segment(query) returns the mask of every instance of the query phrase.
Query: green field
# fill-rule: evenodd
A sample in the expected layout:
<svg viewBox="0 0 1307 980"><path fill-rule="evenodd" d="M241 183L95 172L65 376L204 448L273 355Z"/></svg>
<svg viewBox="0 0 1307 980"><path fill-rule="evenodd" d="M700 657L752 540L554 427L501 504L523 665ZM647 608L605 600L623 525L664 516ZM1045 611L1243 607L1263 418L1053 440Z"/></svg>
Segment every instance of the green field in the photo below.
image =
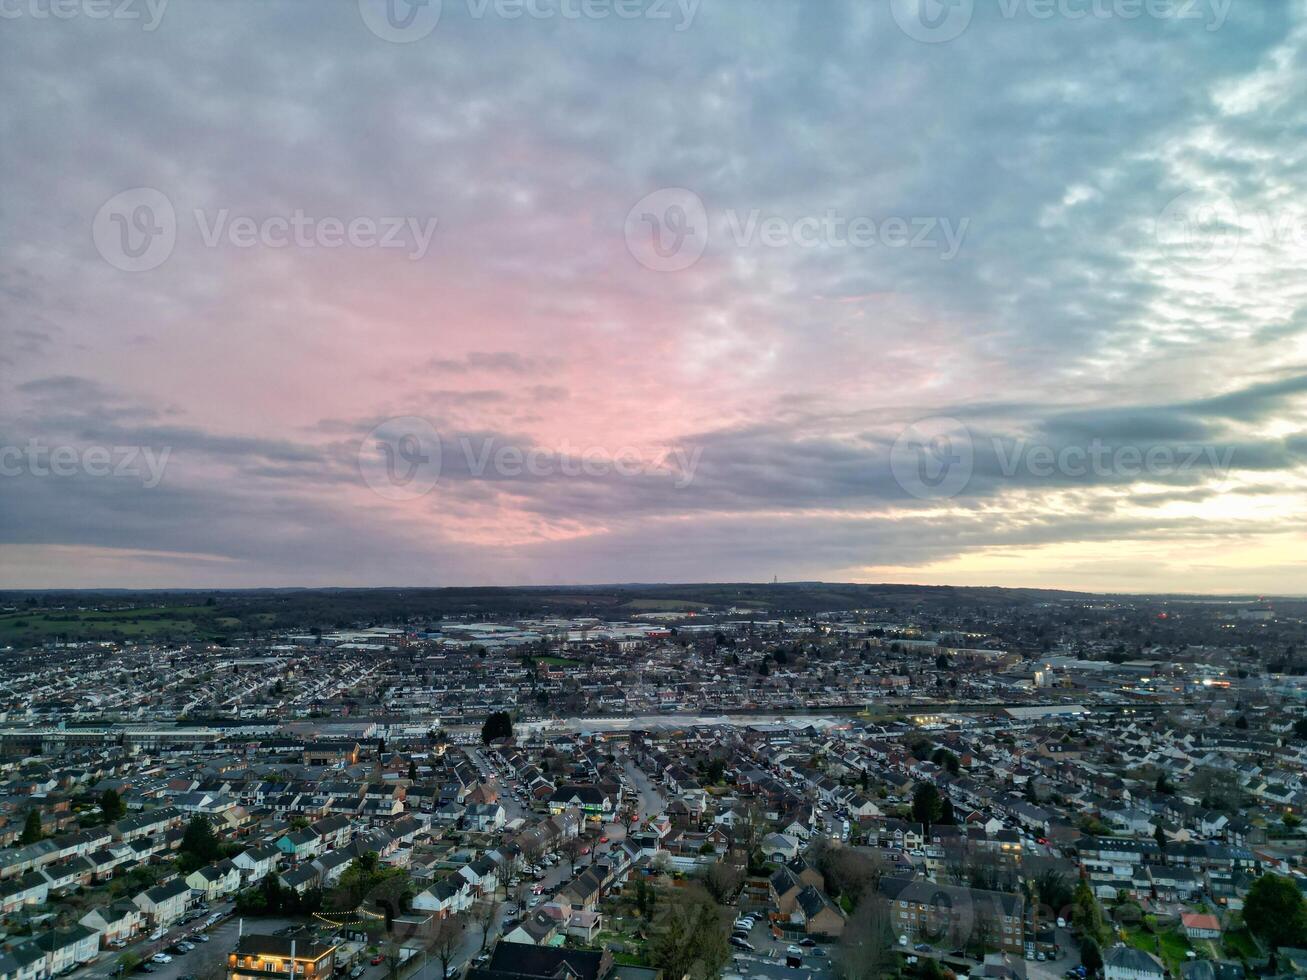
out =
<svg viewBox="0 0 1307 980"><path fill-rule="evenodd" d="M1192 948L1187 938L1177 929L1169 930L1158 935L1154 935L1144 928L1125 930L1123 934L1126 943L1145 952L1158 956L1172 971L1175 975L1179 974L1181 965L1187 962L1187 954Z"/></svg>
<svg viewBox="0 0 1307 980"><path fill-rule="evenodd" d="M699 612L709 608L706 604L689 601L674 599L634 599L623 604L623 609L653 612Z"/></svg>
<svg viewBox="0 0 1307 980"><path fill-rule="evenodd" d="M54 639L81 640L168 638L210 639L223 635L225 630L239 625L239 620L218 618L211 609L199 606L161 606L115 610L33 609L0 614L0 642L26 641L31 642Z"/></svg>

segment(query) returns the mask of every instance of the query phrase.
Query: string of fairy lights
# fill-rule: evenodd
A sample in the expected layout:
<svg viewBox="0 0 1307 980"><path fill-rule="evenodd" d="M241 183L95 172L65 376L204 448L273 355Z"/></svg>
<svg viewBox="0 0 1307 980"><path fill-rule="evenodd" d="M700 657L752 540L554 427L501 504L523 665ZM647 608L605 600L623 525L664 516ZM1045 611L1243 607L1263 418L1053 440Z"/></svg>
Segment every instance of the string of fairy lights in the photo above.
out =
<svg viewBox="0 0 1307 980"><path fill-rule="evenodd" d="M352 910L335 913L314 912L313 917L326 924L336 928L356 926L366 926L370 923L385 919L384 915L359 907ZM344 918L347 916L355 916L355 918Z"/></svg>

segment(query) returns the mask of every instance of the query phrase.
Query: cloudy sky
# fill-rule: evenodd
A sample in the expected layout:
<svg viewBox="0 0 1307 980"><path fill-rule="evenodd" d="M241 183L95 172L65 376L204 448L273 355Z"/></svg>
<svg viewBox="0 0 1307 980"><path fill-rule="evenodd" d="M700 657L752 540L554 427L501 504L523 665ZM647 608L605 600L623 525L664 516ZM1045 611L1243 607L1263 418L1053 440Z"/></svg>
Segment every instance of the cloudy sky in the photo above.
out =
<svg viewBox="0 0 1307 980"><path fill-rule="evenodd" d="M265 586L827 579L1062 587L1102 591L1307 592L1307 83L1307 3L1276 0L429 0L0 0L0 586Z"/></svg>

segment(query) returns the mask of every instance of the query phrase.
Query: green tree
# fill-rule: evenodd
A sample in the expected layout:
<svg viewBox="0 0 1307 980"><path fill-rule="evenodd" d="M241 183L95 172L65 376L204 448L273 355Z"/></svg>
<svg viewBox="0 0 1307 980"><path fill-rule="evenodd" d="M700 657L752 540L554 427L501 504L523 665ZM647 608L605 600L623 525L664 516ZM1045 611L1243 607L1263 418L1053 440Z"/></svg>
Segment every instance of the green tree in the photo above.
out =
<svg viewBox="0 0 1307 980"><path fill-rule="evenodd" d="M1243 913L1244 921L1252 932L1264 940L1273 948L1284 946L1298 946L1307 941L1307 912L1301 892L1290 878L1273 874L1265 874L1254 882L1245 901Z"/></svg>
<svg viewBox="0 0 1307 980"><path fill-rule="evenodd" d="M960 765L958 757L951 751L945 748L941 747L935 750L931 757L932 762L943 767L952 775L956 775L959 773Z"/></svg>
<svg viewBox="0 0 1307 980"><path fill-rule="evenodd" d="M1102 968L1103 962L1100 945L1097 940L1090 936L1086 936L1081 939L1080 948L1081 963L1091 976Z"/></svg>
<svg viewBox="0 0 1307 980"><path fill-rule="evenodd" d="M488 744L492 741L499 738L511 738L513 733L511 716L506 710L489 714L483 723L481 737L483 744Z"/></svg>
<svg viewBox="0 0 1307 980"><path fill-rule="evenodd" d="M371 912L383 912L388 927L394 916L404 912L412 895L412 889L407 872L400 868L382 865L375 852L364 852L357 857L341 875L335 888L325 899L328 908L342 912L362 907Z"/></svg>
<svg viewBox="0 0 1307 980"><path fill-rule="evenodd" d="M126 807L118 793L114 789L110 788L105 790L100 799L100 808L103 819L106 824L118 821L126 814Z"/></svg>
<svg viewBox="0 0 1307 980"><path fill-rule="evenodd" d="M926 831L942 814L942 799L936 786L932 783L922 781L918 783L914 789L912 801L912 813L913 819L921 823Z"/></svg>
<svg viewBox="0 0 1307 980"><path fill-rule="evenodd" d="M19 839L21 845L31 844L41 840L43 836L41 817L38 810L32 808L26 815L22 833Z"/></svg>
<svg viewBox="0 0 1307 980"><path fill-rule="evenodd" d="M1086 881L1081 880L1073 891L1071 920L1073 929L1083 938L1090 938L1100 943L1106 938L1102 910L1100 905Z"/></svg>
<svg viewBox="0 0 1307 980"><path fill-rule="evenodd" d="M219 859L221 852L220 842L207 817L198 813L189 822L184 832L179 851L179 863L183 871L187 873L210 864Z"/></svg>

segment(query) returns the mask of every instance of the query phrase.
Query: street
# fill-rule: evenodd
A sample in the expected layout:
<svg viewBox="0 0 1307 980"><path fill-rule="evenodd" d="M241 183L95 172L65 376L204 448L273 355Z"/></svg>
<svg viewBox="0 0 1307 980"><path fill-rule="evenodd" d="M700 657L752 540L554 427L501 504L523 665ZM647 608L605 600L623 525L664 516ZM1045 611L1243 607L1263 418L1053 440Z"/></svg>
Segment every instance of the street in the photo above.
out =
<svg viewBox="0 0 1307 980"><path fill-rule="evenodd" d="M118 975L118 963L125 954L132 953L144 960L178 940L200 932L207 933L211 938L208 943L196 943L196 949L182 956L175 956L170 964L154 964L156 972L152 976L157 980L174 980L181 975L197 973L196 964L213 956L225 956L234 944L238 927L237 919L231 917L225 918L207 930L202 927L207 916L182 925L173 927L160 939L152 942L145 936L121 949L102 950L95 960L70 974L74 978L90 980L107 980ZM289 924L286 920L260 919L257 931L263 932L281 928ZM212 912L230 913L234 903L227 901L213 904Z"/></svg>
<svg viewBox="0 0 1307 980"><path fill-rule="evenodd" d="M665 806L665 800L646 773L630 759L628 755L622 753L619 758L627 778L636 791L638 812L642 820L661 813Z"/></svg>

